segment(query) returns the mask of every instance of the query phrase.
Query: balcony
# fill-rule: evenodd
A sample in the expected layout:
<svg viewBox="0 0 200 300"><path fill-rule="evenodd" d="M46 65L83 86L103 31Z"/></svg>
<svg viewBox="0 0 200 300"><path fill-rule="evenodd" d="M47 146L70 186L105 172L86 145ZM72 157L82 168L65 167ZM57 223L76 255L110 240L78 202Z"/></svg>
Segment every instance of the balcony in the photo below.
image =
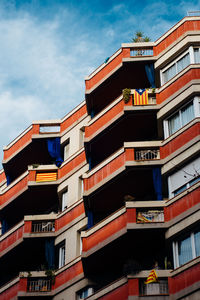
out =
<svg viewBox="0 0 200 300"><path fill-rule="evenodd" d="M159 146L161 145L160 141L152 141L150 142L130 142L124 143L124 147L117 151L112 155L97 166L93 169L83 176L84 180L84 195L86 196L88 195L103 185L108 182L114 177L119 174L123 172L129 167L149 166L160 165L163 163L160 159L160 152L159 148L155 149L155 146ZM142 145L144 150L140 150Z"/></svg>
<svg viewBox="0 0 200 300"><path fill-rule="evenodd" d="M97 251L106 245L109 244L116 239L119 239L121 235L126 235L128 230L151 229L160 228L165 228L164 219L164 212L163 208L165 205L165 201L137 201L133 202L131 201L125 203L125 207L120 209L99 222L89 229L81 234L83 244L82 251L82 256L86 257Z"/></svg>
<svg viewBox="0 0 200 300"><path fill-rule="evenodd" d="M134 112L139 109L142 110L155 110L156 108L156 94L157 90L155 89L147 89L145 93L145 101L141 96L141 99L137 98L135 101L136 96L134 97L136 93L134 89L132 89L131 92L129 101L126 103L124 102L123 95L121 95L97 115L93 118L91 120L88 124L85 129L85 142L88 142L91 138L95 136L112 124L120 119L124 114L129 112L130 114L130 111ZM134 117L138 117L135 114Z"/></svg>
<svg viewBox="0 0 200 300"><path fill-rule="evenodd" d="M140 296L147 296L154 295L152 296L161 295L167 295L169 294L168 285L168 280L166 279L159 279L159 281L160 282L156 283L145 284L145 280L140 280L139 287L140 292Z"/></svg>
<svg viewBox="0 0 200 300"><path fill-rule="evenodd" d="M131 49L130 55L131 57L146 56L153 56L153 47L146 48L140 47L136 48L138 47L133 47L135 48Z"/></svg>

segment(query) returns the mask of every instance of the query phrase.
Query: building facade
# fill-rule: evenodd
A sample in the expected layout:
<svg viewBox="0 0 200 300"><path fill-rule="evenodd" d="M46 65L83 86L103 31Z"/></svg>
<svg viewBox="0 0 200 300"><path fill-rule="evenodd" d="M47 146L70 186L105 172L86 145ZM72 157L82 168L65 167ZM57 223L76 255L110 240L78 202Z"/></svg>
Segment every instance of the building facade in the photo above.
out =
<svg viewBox="0 0 200 300"><path fill-rule="evenodd" d="M61 300L98 299L108 300L165 299L180 299L195 300L200 299L200 130L200 17L185 17L155 42L122 44L121 48L85 79L85 101L81 103L63 118L59 120L33 122L30 126L4 149L3 168L0 172L0 215L1 225L0 248L0 299L32 299L32 297ZM144 284L152 269L156 270L158 282Z"/></svg>

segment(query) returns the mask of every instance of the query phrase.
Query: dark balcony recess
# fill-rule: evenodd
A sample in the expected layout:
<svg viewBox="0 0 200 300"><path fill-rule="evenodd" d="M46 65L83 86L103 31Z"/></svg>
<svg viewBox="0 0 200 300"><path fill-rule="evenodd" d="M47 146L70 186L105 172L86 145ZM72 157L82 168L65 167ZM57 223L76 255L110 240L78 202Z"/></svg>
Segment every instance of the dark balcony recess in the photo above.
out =
<svg viewBox="0 0 200 300"><path fill-rule="evenodd" d="M138 62L134 62L128 61L130 62L123 62L122 67L121 67L104 81L89 94L86 93L86 101L88 113L94 116L98 114L102 110L121 94L123 89L126 88L138 89L143 88L148 88L152 87L148 79L145 69L146 62L142 61Z"/></svg>

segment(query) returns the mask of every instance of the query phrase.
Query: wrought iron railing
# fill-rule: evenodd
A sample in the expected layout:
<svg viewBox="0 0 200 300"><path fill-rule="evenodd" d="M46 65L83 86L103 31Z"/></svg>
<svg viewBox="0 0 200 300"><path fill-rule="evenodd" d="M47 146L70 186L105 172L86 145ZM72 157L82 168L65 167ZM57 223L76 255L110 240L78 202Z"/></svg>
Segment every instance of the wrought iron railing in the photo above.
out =
<svg viewBox="0 0 200 300"><path fill-rule="evenodd" d="M146 283L143 281L140 282L140 295L167 295L169 293L168 290L168 280L166 279L159 279L159 282L153 283L144 284Z"/></svg>
<svg viewBox="0 0 200 300"><path fill-rule="evenodd" d="M32 222L32 232L54 232L55 230L55 222L53 221L42 221L40 222Z"/></svg>
<svg viewBox="0 0 200 300"><path fill-rule="evenodd" d="M145 211L141 211L137 212L137 223L149 223L160 222L164 222L164 211L162 210L147 210Z"/></svg>
<svg viewBox="0 0 200 300"><path fill-rule="evenodd" d="M28 282L27 287L27 291L30 292L46 292L51 291L51 280L49 279L29 279Z"/></svg>
<svg viewBox="0 0 200 300"><path fill-rule="evenodd" d="M153 49L147 49L137 48L139 49L135 49L131 50L131 56L153 56Z"/></svg>
<svg viewBox="0 0 200 300"><path fill-rule="evenodd" d="M160 159L160 150L158 149L146 149L144 150L135 150L135 160L155 160Z"/></svg>

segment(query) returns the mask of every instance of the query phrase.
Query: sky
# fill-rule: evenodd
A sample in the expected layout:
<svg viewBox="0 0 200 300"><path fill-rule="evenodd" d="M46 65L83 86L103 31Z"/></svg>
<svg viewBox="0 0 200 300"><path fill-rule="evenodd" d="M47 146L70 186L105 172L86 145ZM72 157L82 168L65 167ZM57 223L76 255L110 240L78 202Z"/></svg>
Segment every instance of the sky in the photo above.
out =
<svg viewBox="0 0 200 300"><path fill-rule="evenodd" d="M0 0L0 126L0 162L3 157L3 147L9 143L35 120L61 118L77 105L84 100L84 93L85 87L84 78L94 70L116 51L120 48L122 43L130 42L136 31L143 31L153 42L186 15L188 11L200 10L200 1L144 0L140 1L136 0L55 0Z"/></svg>

